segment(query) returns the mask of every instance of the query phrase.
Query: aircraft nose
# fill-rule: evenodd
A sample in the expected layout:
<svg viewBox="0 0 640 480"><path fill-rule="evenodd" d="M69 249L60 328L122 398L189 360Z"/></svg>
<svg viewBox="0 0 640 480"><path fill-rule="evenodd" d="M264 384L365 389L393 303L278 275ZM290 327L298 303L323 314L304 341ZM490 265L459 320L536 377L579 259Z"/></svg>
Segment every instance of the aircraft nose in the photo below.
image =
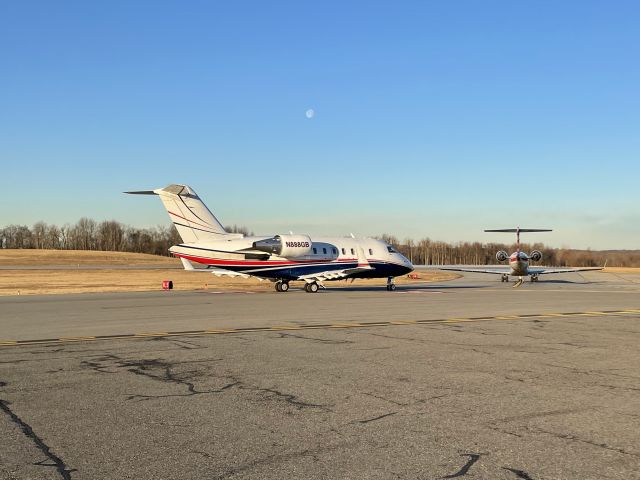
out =
<svg viewBox="0 0 640 480"><path fill-rule="evenodd" d="M407 270L404 273L408 274L414 270L414 267L412 263L406 257L402 256L403 263L403 267Z"/></svg>

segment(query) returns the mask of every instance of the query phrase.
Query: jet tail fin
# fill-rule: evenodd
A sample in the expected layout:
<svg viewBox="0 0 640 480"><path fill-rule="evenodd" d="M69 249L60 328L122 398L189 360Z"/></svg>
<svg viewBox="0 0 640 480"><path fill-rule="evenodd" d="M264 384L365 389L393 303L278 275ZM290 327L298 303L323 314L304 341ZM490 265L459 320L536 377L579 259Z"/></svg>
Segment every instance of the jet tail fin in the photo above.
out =
<svg viewBox="0 0 640 480"><path fill-rule="evenodd" d="M218 240L226 236L233 235L228 233L222 225L201 200L193 189L186 185L172 184L169 186L151 191L133 191L124 193L140 195L158 195L182 239L186 243L199 243Z"/></svg>

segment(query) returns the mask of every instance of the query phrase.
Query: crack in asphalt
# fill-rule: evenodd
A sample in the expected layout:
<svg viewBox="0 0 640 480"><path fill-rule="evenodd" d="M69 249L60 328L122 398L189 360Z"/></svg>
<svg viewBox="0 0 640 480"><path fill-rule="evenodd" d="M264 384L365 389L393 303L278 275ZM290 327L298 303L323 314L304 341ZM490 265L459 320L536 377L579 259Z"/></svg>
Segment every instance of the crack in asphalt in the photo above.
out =
<svg viewBox="0 0 640 480"><path fill-rule="evenodd" d="M361 424L365 424L379 420L383 418L391 416L396 414L399 412L392 412L385 414L375 417L369 419L361 420L356 421L356 422Z"/></svg>
<svg viewBox="0 0 640 480"><path fill-rule="evenodd" d="M126 368L133 374L142 376L166 383L170 383L187 387L187 393L183 394L151 395L130 395L126 400L135 400L133 399L146 400L159 398L180 397L207 394L221 393L226 390L240 384L239 381L230 377L233 381L217 389L205 390L197 390L193 383L173 373L171 369L174 365L170 363L155 359L150 360L130 361L122 361L118 362L118 366ZM162 374L156 374L151 371L153 369L158 369L162 371Z"/></svg>
<svg viewBox="0 0 640 480"><path fill-rule="evenodd" d="M332 411L325 405L306 402L298 400L296 395L281 392L275 389L265 388L254 386L250 386L240 382L242 384L237 388L244 390L249 390L262 392L276 398L282 399L289 404L294 406L300 410L304 408L316 408L328 412Z"/></svg>
<svg viewBox="0 0 640 480"><path fill-rule="evenodd" d="M128 372L162 382L186 387L187 392L179 394L153 395L136 394L127 396L127 400L133 400L144 401L154 399L176 397L183 397L206 394L214 394L221 393L234 387L241 390L260 392L264 396L282 400L298 409L309 408L315 408L327 412L331 411L328 406L299 400L298 396L271 388L266 388L250 385L233 376L211 376L217 378L224 378L231 381L220 388L207 390L199 390L189 378L174 373L172 369L176 364L157 359L143 360L124 360L114 356L101 357L96 361L83 361L83 365L101 373L119 373L114 371L104 370L107 368L126 368ZM112 367L103 365L100 361L108 360L117 360ZM221 360L217 359L200 360L193 362L179 362L184 364L199 363Z"/></svg>
<svg viewBox="0 0 640 480"><path fill-rule="evenodd" d="M173 344L182 349L189 350L199 349L206 348L201 345L195 343L180 339L173 338L159 337L150 339L151 341L162 342L169 342Z"/></svg>
<svg viewBox="0 0 640 480"><path fill-rule="evenodd" d="M530 427L529 430L534 432L547 434L560 439L578 442L590 445L611 451L613 451L621 454L635 457L640 458L640 454L632 452L627 451L622 448L609 446L605 443L598 443L590 440L586 440L570 434L566 434L554 432L546 430L536 427Z"/></svg>
<svg viewBox="0 0 640 480"><path fill-rule="evenodd" d="M316 461L318 455L327 452L342 448L347 444L343 444L319 447L311 449L306 449L299 451L288 453L279 453L266 456L266 457L247 462L237 467L228 469L223 473L217 475L211 478L217 480L223 480L253 469L263 465L269 465L278 462L284 463L297 458L304 457L311 457ZM204 452L193 452L203 454L206 458L209 455Z"/></svg>
<svg viewBox="0 0 640 480"><path fill-rule="evenodd" d="M479 460L482 454L466 453L468 454L462 454L459 456L466 456L470 459L462 466L460 470L453 474L442 477L442 479L447 479L454 478L466 475L471 467Z"/></svg>
<svg viewBox="0 0 640 480"><path fill-rule="evenodd" d="M526 472L522 470L510 468L508 467L502 467L503 469L511 472L515 474L519 479L526 480L533 480L533 478Z"/></svg>
<svg viewBox="0 0 640 480"><path fill-rule="evenodd" d="M580 408L573 408L550 410L551 411L535 412L521 415L506 417L489 422L490 425L494 425L500 423L510 423L508 422L527 420L535 418L541 418L550 416L563 415L567 415L577 413L582 413L596 409L596 407L582 407Z"/></svg>
<svg viewBox="0 0 640 480"><path fill-rule="evenodd" d="M522 438L522 435L506 430L490 425L488 425L487 428L489 428L489 429L500 433L517 437Z"/></svg>
<svg viewBox="0 0 640 480"><path fill-rule="evenodd" d="M6 400L0 399L0 410L4 411L14 424L18 426L26 437L30 439L34 444L52 463L48 464L41 462L37 462L36 465L47 466L51 466L55 467L57 471L64 480L71 480L71 473L77 470L73 469L70 469L60 457L52 452L50 447L33 431L32 427L23 420L9 407L10 403ZM2 386L6 386L6 382L2 382Z"/></svg>
<svg viewBox="0 0 640 480"><path fill-rule="evenodd" d="M311 337L300 335L293 334L289 333L280 333L279 338L293 337L294 338L304 339L326 344L352 344L357 342L349 340L340 340L324 339L315 337Z"/></svg>
<svg viewBox="0 0 640 480"><path fill-rule="evenodd" d="M614 385L602 384L598 384L595 386L597 386L609 389L618 389L630 391L640 391L640 388L634 387L618 386Z"/></svg>
<svg viewBox="0 0 640 480"><path fill-rule="evenodd" d="M388 402L399 406L409 406L410 404L408 403L400 402L386 398L382 396L367 392L363 392L362 394L368 396Z"/></svg>
<svg viewBox="0 0 640 480"><path fill-rule="evenodd" d="M396 340L400 340L417 343L425 344L430 343L426 341L421 339L413 338L401 337L376 333L368 332L362 332L365 334L373 336L391 339Z"/></svg>

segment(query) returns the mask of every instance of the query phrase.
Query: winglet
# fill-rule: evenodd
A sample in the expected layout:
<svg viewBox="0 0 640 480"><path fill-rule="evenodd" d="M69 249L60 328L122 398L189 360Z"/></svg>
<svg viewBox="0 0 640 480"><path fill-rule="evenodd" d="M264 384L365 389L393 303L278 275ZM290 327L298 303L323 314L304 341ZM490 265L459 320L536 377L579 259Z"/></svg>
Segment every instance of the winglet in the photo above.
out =
<svg viewBox="0 0 640 480"><path fill-rule="evenodd" d="M185 270L190 271L196 270L195 269L188 259L181 257L180 258Z"/></svg>

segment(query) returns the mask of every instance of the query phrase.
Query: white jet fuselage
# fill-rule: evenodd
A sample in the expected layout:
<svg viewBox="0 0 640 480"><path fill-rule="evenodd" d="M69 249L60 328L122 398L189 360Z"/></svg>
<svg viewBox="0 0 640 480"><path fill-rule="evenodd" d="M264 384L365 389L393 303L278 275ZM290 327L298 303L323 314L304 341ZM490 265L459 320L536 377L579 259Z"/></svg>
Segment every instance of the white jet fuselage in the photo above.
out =
<svg viewBox="0 0 640 480"><path fill-rule="evenodd" d="M355 278L395 277L413 271L413 266L409 260L383 241L370 238L332 237L317 237L313 239L305 236L309 241L308 248L304 246L299 250L308 250L301 254L290 255L270 253L257 249L256 245L272 240L275 237L263 236L244 237L238 234L232 238L196 244L183 243L169 248L172 254L192 262L245 274L267 278L293 280L303 276L321 272L341 271L362 266L363 262L372 267L349 276ZM294 254L299 245L307 242L287 242L284 235L285 243L292 243Z"/></svg>
<svg viewBox="0 0 640 480"><path fill-rule="evenodd" d="M510 276L519 277L529 276L529 264L530 260L527 254L523 252L515 252L510 256L509 263L511 270L509 274Z"/></svg>

